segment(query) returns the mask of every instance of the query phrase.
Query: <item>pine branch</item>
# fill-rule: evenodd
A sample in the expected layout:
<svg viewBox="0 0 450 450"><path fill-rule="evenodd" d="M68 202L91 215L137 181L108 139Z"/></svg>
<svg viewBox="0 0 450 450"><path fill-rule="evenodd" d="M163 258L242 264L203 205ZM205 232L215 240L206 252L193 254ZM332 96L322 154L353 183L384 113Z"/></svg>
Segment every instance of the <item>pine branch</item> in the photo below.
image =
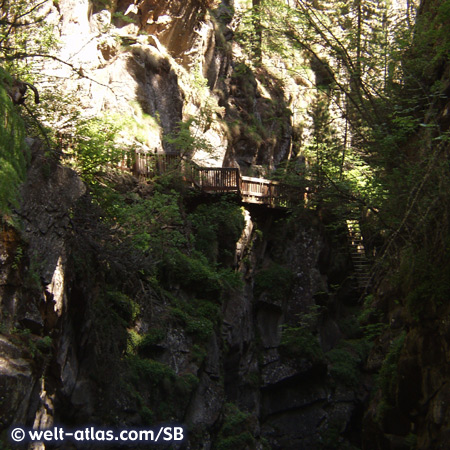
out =
<svg viewBox="0 0 450 450"><path fill-rule="evenodd" d="M46 131L41 124L34 114L28 107L25 103L23 105L26 110L30 116L36 124L45 140L49 151L52 147L50 140Z"/></svg>

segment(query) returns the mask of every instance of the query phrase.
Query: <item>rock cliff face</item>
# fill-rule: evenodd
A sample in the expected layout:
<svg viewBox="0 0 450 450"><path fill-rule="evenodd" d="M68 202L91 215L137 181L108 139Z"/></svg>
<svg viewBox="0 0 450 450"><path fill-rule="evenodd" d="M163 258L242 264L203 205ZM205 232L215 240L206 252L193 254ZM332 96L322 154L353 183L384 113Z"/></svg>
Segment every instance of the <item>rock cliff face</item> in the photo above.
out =
<svg viewBox="0 0 450 450"><path fill-rule="evenodd" d="M4 228L2 234L2 272L4 276L1 287L2 309L2 322L5 331L17 327L26 331L2 337L2 389L1 414L3 427L13 423L27 423L35 425L50 426L53 420L54 390L42 381L53 358L64 360L66 356L54 348L50 336L59 337L69 311L69 303L67 295L68 275L66 269L69 253L67 249L68 238L71 233L70 212L76 202L85 192L85 186L73 171L58 164L53 158L44 156L42 148L36 143L32 145L33 158L26 183L22 189L23 203L19 214L24 225L21 236L11 228ZM72 344L67 342L66 353Z"/></svg>
<svg viewBox="0 0 450 450"><path fill-rule="evenodd" d="M149 255L137 257L102 220L102 216L75 172L62 166L34 142L33 159L22 193L22 234L5 225L0 236L2 317L7 333L1 337L0 390L0 424L3 429L14 423L42 426L96 423L119 426L150 425L157 420L175 420L189 425L191 431L186 449L229 448L233 433L242 439L235 448L310 449L359 441L357 413L367 395L366 386L352 386L354 371L359 371L358 351L350 345L340 349L341 361L325 356L346 338L338 322L357 297L353 285L348 287L346 303L329 288L330 282L343 282L350 268L345 245L329 246L329 236L312 213L290 221L288 213L248 208L246 234L234 263L244 277L244 287L222 299L213 333L203 333L176 308L177 302L196 304L197 299L175 280L170 281L171 299L162 295L135 270L154 264ZM75 92L86 116L107 114L133 122L132 132L123 135L124 143L144 151L170 152L181 150L167 140L191 116L198 118L195 131L213 147L212 155L197 148L193 157L203 164L241 167L242 173L261 173L277 164L291 152L292 120L282 83L260 69L253 71L242 61L234 61L232 4L201 1L116 1L106 7L103 2L61 0L50 8L50 18L58 27L62 44L60 55L73 67L47 66L48 74L67 77L65 89ZM123 360L129 341L127 327L143 335L159 329L164 320L168 323L165 333L142 350L157 356L152 366L136 367L131 375L124 369ZM140 194L149 188L126 176L120 180L122 190ZM344 358L351 358L350 375L338 371ZM193 337L193 331L204 337L205 353ZM223 238L223 245L234 249L236 242ZM112 289L121 281L123 293ZM135 303L140 307L140 316L135 318ZM217 5L214 15L206 10Z"/></svg>
<svg viewBox="0 0 450 450"><path fill-rule="evenodd" d="M291 120L281 82L262 70L255 73L243 62L234 61L232 7L227 1L219 5L212 2L141 2L137 5L129 1L121 1L106 7L100 2L91 3L86 0L75 5L67 1L62 1L52 8L49 18L60 30L61 58L70 62L71 66L46 68L50 75L66 78L65 89L76 92L86 115L120 114L123 120L136 121L146 128L144 137L137 138L130 129L128 141L147 151L169 152L180 151L164 139L174 133L182 120L187 121L191 116L199 119L190 129L207 143L210 154L198 149L193 158L210 165L240 166L245 172L256 165L264 165L272 168L289 154L291 146ZM218 6L213 14L206 9L211 6Z"/></svg>

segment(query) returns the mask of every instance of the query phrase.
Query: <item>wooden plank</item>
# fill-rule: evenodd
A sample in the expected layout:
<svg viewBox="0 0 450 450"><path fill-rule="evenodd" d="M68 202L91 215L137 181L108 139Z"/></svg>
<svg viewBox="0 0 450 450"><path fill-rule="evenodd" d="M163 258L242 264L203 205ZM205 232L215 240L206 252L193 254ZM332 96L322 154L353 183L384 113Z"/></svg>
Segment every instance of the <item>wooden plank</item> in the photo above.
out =
<svg viewBox="0 0 450 450"><path fill-rule="evenodd" d="M262 178L258 178L245 176L241 176L242 180L252 182L267 184L271 184L276 185L283 184L279 182L274 180L270 180Z"/></svg>

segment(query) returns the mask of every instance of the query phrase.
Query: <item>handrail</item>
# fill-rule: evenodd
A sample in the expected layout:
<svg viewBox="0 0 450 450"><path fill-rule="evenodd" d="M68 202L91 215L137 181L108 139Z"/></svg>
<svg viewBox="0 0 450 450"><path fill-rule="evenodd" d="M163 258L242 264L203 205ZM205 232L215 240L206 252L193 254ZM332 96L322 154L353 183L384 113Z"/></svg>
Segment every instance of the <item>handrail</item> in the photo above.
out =
<svg viewBox="0 0 450 450"><path fill-rule="evenodd" d="M198 175L197 181L200 187L205 190L221 192L224 191L238 192L240 189L240 176L239 169L235 168L211 168L199 167L195 169Z"/></svg>

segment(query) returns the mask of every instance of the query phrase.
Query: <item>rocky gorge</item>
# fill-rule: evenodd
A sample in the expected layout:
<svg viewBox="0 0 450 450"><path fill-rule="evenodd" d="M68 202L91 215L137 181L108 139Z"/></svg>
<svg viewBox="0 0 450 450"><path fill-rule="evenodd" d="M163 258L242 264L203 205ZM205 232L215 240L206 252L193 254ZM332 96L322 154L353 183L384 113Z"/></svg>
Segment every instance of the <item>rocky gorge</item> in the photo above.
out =
<svg viewBox="0 0 450 450"><path fill-rule="evenodd" d="M38 60L36 85L42 104L25 121L22 152L27 160L16 203L12 199L3 213L0 246L0 402L1 448L14 448L7 431L18 424L41 429L57 426L148 427L163 423L183 424L188 438L162 448L211 449L372 449L447 448L447 358L446 253L442 254L442 291L438 300L421 310L410 305L432 296L429 287L417 286L414 296L408 290L419 278L408 271L407 248L399 245L407 231L414 234L423 222L406 229L407 218L384 222L381 231L373 225L380 210L353 187L344 191L342 177L328 183L331 172L316 171L312 157L301 150L310 146L320 161L320 147L348 137L358 103L348 106L344 117L333 118L346 102L333 91L341 83L335 63L313 53L296 61L304 70L295 73L279 54L258 63L258 21L252 16L251 46L245 46L245 12L261 3L229 0L145 1L59 0L40 4L39 11L56 43L51 58ZM206 193L188 183L180 165L151 176L131 170L129 154L174 155L205 167L238 168L240 175L263 179L273 176L296 186L296 201L288 209L244 202L234 193ZM447 120L447 63L444 56L427 75L440 89L436 102L424 105L428 115L412 130L407 115L394 118L395 127L410 132L401 144L411 162L419 159L415 150L417 141L439 142L441 155L446 153ZM440 17L444 8L424 0L418 9L417 17ZM414 208L418 196L435 177L429 168L407 207ZM30 444L30 448L79 448L72 442ZM374 267L362 284L358 256ZM360 251L348 223L358 217L358 239L365 247ZM435 206L432 193L421 211L425 219ZM5 123L15 120L6 93ZM334 187L336 194L315 195L325 185ZM394 256L383 256L385 248L400 248ZM363 139L356 131L352 137L354 147ZM351 79L349 97L359 86ZM390 273L399 274L400 283L390 278ZM7 92L8 79L4 77L2 92ZM331 163L338 168L340 153Z"/></svg>

